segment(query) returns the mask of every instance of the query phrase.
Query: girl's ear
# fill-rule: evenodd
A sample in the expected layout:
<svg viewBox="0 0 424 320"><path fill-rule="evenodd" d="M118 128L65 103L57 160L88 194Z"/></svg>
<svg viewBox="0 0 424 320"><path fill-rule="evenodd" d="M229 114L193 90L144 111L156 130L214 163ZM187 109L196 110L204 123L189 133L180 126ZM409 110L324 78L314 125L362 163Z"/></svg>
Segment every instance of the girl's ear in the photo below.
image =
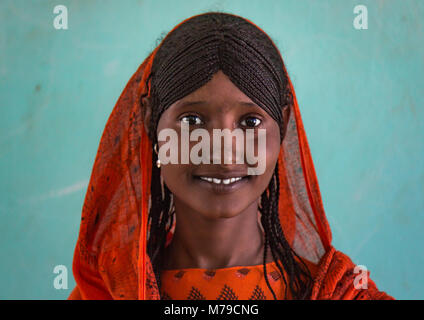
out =
<svg viewBox="0 0 424 320"><path fill-rule="evenodd" d="M141 104L143 121L144 127L147 133L148 135L149 133L149 128L152 110L151 102L151 98L147 97L143 97L141 100Z"/></svg>

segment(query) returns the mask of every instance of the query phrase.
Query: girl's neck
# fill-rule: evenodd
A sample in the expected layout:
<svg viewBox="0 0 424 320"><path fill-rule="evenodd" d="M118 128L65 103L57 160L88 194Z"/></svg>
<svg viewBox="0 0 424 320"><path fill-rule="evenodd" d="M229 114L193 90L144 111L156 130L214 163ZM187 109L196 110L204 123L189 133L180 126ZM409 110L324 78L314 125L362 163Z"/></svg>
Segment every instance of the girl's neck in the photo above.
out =
<svg viewBox="0 0 424 320"><path fill-rule="evenodd" d="M163 269L174 269L191 268L214 269L236 266L243 266L258 265L263 263L263 255L264 243L263 232L258 221L258 204L255 202L238 215L232 218L208 219L197 213L176 200L175 202L176 216L176 226L173 238L169 246L165 249L164 258ZM266 262L270 262L272 259L270 253Z"/></svg>

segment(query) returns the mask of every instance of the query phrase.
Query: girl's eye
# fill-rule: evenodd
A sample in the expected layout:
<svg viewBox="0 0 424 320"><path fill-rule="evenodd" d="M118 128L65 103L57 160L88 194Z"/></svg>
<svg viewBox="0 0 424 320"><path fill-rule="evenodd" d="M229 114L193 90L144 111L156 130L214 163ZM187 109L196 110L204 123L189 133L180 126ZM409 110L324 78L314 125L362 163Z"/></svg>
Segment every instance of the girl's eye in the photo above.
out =
<svg viewBox="0 0 424 320"><path fill-rule="evenodd" d="M189 124L190 125L198 125L203 123L199 116L193 115L186 115L188 116L183 116L181 119L181 121Z"/></svg>
<svg viewBox="0 0 424 320"><path fill-rule="evenodd" d="M258 118L251 116L252 117L248 117L242 121L241 122L242 126L249 127L254 127L258 126L261 122L262 121Z"/></svg>

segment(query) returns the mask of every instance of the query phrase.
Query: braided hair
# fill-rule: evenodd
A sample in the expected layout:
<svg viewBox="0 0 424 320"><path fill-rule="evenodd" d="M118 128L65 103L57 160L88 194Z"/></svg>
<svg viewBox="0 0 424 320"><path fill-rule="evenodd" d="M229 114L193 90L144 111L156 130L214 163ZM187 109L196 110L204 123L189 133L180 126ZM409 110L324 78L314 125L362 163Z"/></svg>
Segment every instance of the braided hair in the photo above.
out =
<svg viewBox="0 0 424 320"><path fill-rule="evenodd" d="M286 131L289 112L294 99L289 88L287 72L280 54L270 38L261 30L243 18L230 14L218 12L209 12L188 19L168 34L162 42L155 55L150 74L146 81L146 87L150 87L151 113L148 133L153 146L157 143L156 131L160 116L171 104L189 94L207 83L217 71L222 70L230 79L237 86L250 98L270 115L280 125L280 137L282 142ZM290 289L293 299L306 299L310 296L312 279L310 272L305 264L292 248L284 236L279 217L279 179L277 163L272 177L267 188L262 194L259 208L265 239L263 265L266 282L275 300L276 296L268 280L266 268L267 252L269 248L286 288L286 298ZM156 167L157 154L152 151L151 204L149 214L149 235L147 247L159 289L161 286L160 275L166 241L174 221L173 200L172 194L166 185L161 180L160 169ZM282 113L285 108L288 113ZM141 102L146 95L141 97Z"/></svg>

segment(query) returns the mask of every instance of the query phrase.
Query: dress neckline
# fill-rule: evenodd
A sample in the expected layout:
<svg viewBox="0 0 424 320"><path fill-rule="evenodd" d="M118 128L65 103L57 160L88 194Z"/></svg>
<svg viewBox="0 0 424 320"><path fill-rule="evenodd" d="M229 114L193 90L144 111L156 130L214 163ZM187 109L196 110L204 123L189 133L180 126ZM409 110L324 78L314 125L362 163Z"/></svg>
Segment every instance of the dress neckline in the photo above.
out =
<svg viewBox="0 0 424 320"><path fill-rule="evenodd" d="M228 267L216 268L196 268L198 267L190 268L177 268L161 270L162 273L167 272L189 271L207 271L205 270L218 272L223 271L230 271L236 269L245 268L252 269L256 268L263 267L263 264L258 264L256 265L252 265L248 266L244 265L240 265ZM272 261L265 264L267 268L273 265L275 265L275 261Z"/></svg>

